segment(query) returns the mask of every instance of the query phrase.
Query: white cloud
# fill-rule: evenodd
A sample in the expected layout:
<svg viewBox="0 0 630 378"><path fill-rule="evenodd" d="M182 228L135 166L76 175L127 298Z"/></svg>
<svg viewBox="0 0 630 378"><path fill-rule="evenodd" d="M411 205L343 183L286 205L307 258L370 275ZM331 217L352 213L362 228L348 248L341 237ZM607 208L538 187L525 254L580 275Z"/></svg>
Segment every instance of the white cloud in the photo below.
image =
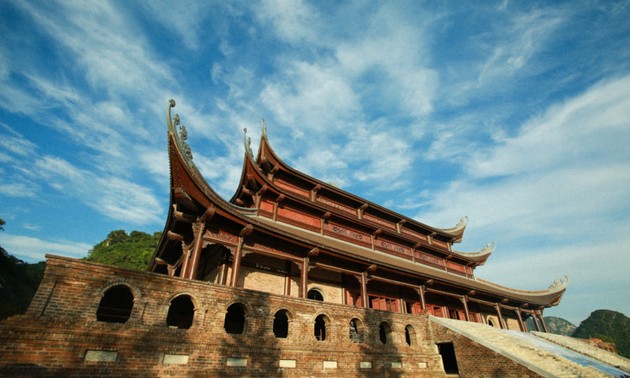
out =
<svg viewBox="0 0 630 378"><path fill-rule="evenodd" d="M509 286L530 288L528 271L549 281L553 275L570 274L582 286L586 281L596 287L607 285L612 291L627 285L626 256L630 203L627 190L630 186L630 154L626 147L630 142L630 122L626 116L630 105L630 77L622 77L598 84L582 94L549 108L545 113L525 123L517 136L502 139L494 146L474 156L466 167L466 174L439 191L424 195L432 200L425 205L429 210L422 213L421 220L437 225L446 224L458 214L469 215L470 221L462 249L471 250L487 241L497 240L498 246L487 265L490 279ZM565 311L578 311L582 308L568 292Z"/></svg>
<svg viewBox="0 0 630 378"><path fill-rule="evenodd" d="M627 116L627 111L630 107L630 75L597 85L585 93L560 105L556 105L540 117L535 118L523 126L518 136L506 139L488 156L481 155L472 160L467 170L473 175L484 177L519 174L553 168L560 165L581 166L588 166L628 161L630 157L630 151L627 147L630 142L630 123Z"/></svg>
<svg viewBox="0 0 630 378"><path fill-rule="evenodd" d="M275 32L280 39L294 44L307 42L317 44L319 35L316 33L318 21L318 16L314 9L308 3L301 0L265 0L254 10L255 14L264 25L270 25L271 28L264 27L265 30L271 30Z"/></svg>
<svg viewBox="0 0 630 378"><path fill-rule="evenodd" d="M335 65L327 66L298 62L289 66L279 80L269 81L261 94L261 100L264 105L273 112L276 118L283 124L291 127L294 136L301 138L306 134L314 133L321 134L335 134L347 127L346 123L354 120L360 107L357 96L352 88L351 84L341 73Z"/></svg>
<svg viewBox="0 0 630 378"><path fill-rule="evenodd" d="M37 188L27 183L12 182L10 183L0 183L0 194L10 197L21 198L31 198L35 197L38 191Z"/></svg>
<svg viewBox="0 0 630 378"><path fill-rule="evenodd" d="M497 22L494 26L502 29L502 33L492 33L491 35L499 39L492 41L488 41L488 55L480 70L477 80L480 86L493 86L504 78L512 76L516 72L531 67L528 62L541 48L546 47L549 39L553 37L555 31L565 20L565 15L561 10L550 8L534 9L528 12L522 12L506 13L506 17L499 18L505 22Z"/></svg>
<svg viewBox="0 0 630 378"><path fill-rule="evenodd" d="M102 176L79 168L64 159L52 156L45 156L33 164L33 174L45 178L48 185L60 192L69 194L108 218L133 224L150 224L154 222L160 222L163 211L159 202L148 187L114 176Z"/></svg>
<svg viewBox="0 0 630 378"><path fill-rule="evenodd" d="M204 25L203 21L212 8L216 8L218 4L213 4L195 1L159 1L154 0L141 2L141 4L151 13L151 17L162 24L162 26L180 35L185 46L189 49L197 49L199 46L199 34ZM205 27L211 27L209 24Z"/></svg>
<svg viewBox="0 0 630 378"><path fill-rule="evenodd" d="M32 262L43 261L45 254L53 254L71 257L80 258L85 257L92 246L84 243L79 243L62 240L49 240L23 236L0 233L0 245L10 253L21 259Z"/></svg>

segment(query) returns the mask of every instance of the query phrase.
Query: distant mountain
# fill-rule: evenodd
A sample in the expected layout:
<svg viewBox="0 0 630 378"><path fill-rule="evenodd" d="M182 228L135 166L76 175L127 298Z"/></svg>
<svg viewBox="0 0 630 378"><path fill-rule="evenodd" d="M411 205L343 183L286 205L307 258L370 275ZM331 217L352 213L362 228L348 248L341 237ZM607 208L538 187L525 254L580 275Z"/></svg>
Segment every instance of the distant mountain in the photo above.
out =
<svg viewBox="0 0 630 378"><path fill-rule="evenodd" d="M577 327L570 322L562 318L556 317L546 317L545 320L548 330L552 333L561 335L572 336L574 332Z"/></svg>
<svg viewBox="0 0 630 378"><path fill-rule="evenodd" d="M597 338L607 342L614 343L617 349L618 354L625 357L630 358L630 319L623 314L615 311L607 310L596 310L585 320L578 326L573 335L574 337L587 339L590 338Z"/></svg>
<svg viewBox="0 0 630 378"><path fill-rule="evenodd" d="M544 317L545 323L549 332L555 334L567 336L572 336L574 332L577 327L570 322L562 318L550 316L551 317ZM536 328L532 319L528 318L526 322L527 328L531 331L535 331Z"/></svg>

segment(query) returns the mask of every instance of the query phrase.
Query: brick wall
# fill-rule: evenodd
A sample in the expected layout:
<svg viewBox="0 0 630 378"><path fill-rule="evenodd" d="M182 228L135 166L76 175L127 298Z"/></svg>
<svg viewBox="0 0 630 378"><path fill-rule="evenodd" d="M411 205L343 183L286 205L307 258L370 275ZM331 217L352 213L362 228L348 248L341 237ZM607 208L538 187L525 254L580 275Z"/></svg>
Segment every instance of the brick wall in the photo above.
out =
<svg viewBox="0 0 630 378"><path fill-rule="evenodd" d="M435 341L452 340L461 365L460 376L481 376L477 372L514 371L525 377L531 376L526 369L453 333L430 324L426 315L415 316L269 294L258 291L231 288L206 282L185 280L153 273L130 271L72 259L49 256L45 275L27 313L0 322L0 376L24 377L49 376L137 377L158 376L189 377L193 376L276 377L328 376L343 377L444 377L441 360L435 346ZM128 286L134 295L134 304L129 320L123 324L96 321L96 312L103 294L107 289L120 284ZM171 300L181 294L190 295L195 307L193 322L189 330L167 327L166 320ZM246 315L243 334L227 334L223 325L227 308L234 303L243 303ZM276 338L273 332L274 313L282 308L288 311L289 329L288 338ZM326 341L317 341L314 335L315 318L322 313L328 318ZM352 318L359 319L363 333L363 342L352 342L349 336L349 323ZM380 342L379 326L382 322L386 322L392 330L385 345ZM411 345L407 345L404 329L408 326L412 327Z"/></svg>

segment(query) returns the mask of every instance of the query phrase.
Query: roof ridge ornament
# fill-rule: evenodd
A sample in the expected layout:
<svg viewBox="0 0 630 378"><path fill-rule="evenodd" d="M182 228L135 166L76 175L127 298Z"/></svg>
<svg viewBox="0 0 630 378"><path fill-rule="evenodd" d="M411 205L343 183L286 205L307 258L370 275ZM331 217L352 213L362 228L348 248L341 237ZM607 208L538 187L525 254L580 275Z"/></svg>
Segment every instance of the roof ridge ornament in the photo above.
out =
<svg viewBox="0 0 630 378"><path fill-rule="evenodd" d="M565 275L559 279L554 280L552 284L549 286L549 290L550 289L566 288L569 282L569 278L568 275Z"/></svg>
<svg viewBox="0 0 630 378"><path fill-rule="evenodd" d="M252 152L251 145L251 138L247 136L247 128L245 128L243 129L244 133L244 145L246 154L252 159L254 159L253 150Z"/></svg>
<svg viewBox="0 0 630 378"><path fill-rule="evenodd" d="M459 221L454 228L458 229L461 228L465 227L468 223L468 217L466 216L462 216Z"/></svg>
<svg viewBox="0 0 630 378"><path fill-rule="evenodd" d="M176 104L175 100L169 99L169 105L167 111L167 125L170 133L172 132L181 151L185 159L189 161L193 160L192 152L190 147L187 141L188 136L186 128L184 125L180 125L180 117L178 113L174 115L173 119L171 119L171 108L175 108Z"/></svg>
<svg viewBox="0 0 630 378"><path fill-rule="evenodd" d="M482 248L480 252L489 253L493 252L496 248L496 242L494 241L492 242L488 242L485 247Z"/></svg>
<svg viewBox="0 0 630 378"><path fill-rule="evenodd" d="M262 136L263 138L267 138L267 133L265 121L264 116L262 118L262 126L261 124L262 130Z"/></svg>

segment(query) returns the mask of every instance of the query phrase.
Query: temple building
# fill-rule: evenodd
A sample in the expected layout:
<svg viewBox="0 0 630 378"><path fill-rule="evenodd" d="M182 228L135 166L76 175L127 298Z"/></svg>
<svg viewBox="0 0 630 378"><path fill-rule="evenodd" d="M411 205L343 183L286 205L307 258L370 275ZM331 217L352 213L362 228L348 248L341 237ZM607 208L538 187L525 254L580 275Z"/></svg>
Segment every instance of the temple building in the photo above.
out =
<svg viewBox="0 0 630 378"><path fill-rule="evenodd" d="M146 271L137 271L48 254L44 276L27 312L0 322L0 376L183 377L492 377L611 376L557 355L554 349L542 350L546 333L543 310L558 305L569 283L565 277L538 291L516 290L477 278L474 270L485 263L495 248L492 242L477 252L460 252L453 246L462 241L467 223L465 216L452 229L430 226L300 172L286 164L271 147L264 123L256 157L245 134L245 153L239 186L230 200L223 199L208 185L195 165L185 129L178 116L170 114L175 103L172 99L167 107L168 151L170 170L170 203L162 237ZM607 369L619 366L630 372L630 363L608 356ZM536 330L527 330L524 322L532 317ZM568 340L553 339L553 343L572 343ZM587 355L600 356L599 351Z"/></svg>
<svg viewBox="0 0 630 378"><path fill-rule="evenodd" d="M478 252L459 252L453 246L461 241L468 221L464 216L454 228L442 229L424 224L309 176L287 165L271 147L263 120L261 141L255 158L246 134L244 163L238 189L229 201L222 199L203 178L195 166L184 126L180 126L178 114L172 120L170 108L167 115L171 182L171 205L162 239L148 270L167 275L298 298L316 300L359 308L367 308L416 315L425 312L434 316L488 324L496 327L526 331L525 319L531 317L538 331L547 331L542 315L544 309L558 304L569 282L563 278L542 291L527 291L508 288L475 277L475 268L485 263L495 247L490 243Z"/></svg>

